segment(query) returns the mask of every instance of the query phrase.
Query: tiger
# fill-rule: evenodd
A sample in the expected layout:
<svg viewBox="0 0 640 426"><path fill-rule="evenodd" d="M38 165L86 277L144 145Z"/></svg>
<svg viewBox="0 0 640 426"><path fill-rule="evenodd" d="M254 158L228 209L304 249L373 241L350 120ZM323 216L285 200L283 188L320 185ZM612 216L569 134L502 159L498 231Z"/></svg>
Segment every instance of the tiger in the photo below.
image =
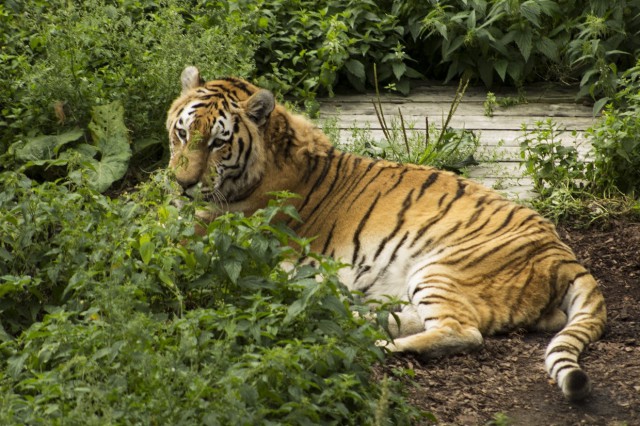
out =
<svg viewBox="0 0 640 426"><path fill-rule="evenodd" d="M348 265L339 271L339 279L351 290L373 301L387 296L400 301L398 312L389 315L389 339L381 344L391 352L410 353L428 359L480 349L486 336L518 330L558 333L550 340L544 355L546 371L569 401L584 400L591 392L591 381L577 361L586 346L602 337L606 323L606 304L597 282L558 235L555 225L536 211L505 198L496 191L454 173L435 168L364 157L337 149L315 123L277 103L272 93L234 76L205 82L196 67L187 66L181 74L181 92L169 108L166 123L170 146L169 168L186 198L199 197L212 207L199 214L207 222L223 212L251 214L267 205L276 192L288 191L299 196L288 201L297 209L300 220L291 226L299 236L312 238L311 250L332 257Z"/></svg>

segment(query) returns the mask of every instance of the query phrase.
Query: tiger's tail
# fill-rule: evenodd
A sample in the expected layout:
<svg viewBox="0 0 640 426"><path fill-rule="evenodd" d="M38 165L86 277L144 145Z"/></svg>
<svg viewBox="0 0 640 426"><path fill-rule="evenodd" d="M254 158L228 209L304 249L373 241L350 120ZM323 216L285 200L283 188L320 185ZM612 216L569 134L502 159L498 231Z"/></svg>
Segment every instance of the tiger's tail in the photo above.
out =
<svg viewBox="0 0 640 426"><path fill-rule="evenodd" d="M563 299L561 309L567 313L567 322L564 328L556 334L547 347L545 358L546 369L551 378L555 380L567 399L574 401L581 400L588 396L591 390L591 384L587 375L579 366L578 359L586 345L597 340L603 333L606 321L606 310L603 296L599 289L596 281L588 272L583 271L575 277Z"/></svg>

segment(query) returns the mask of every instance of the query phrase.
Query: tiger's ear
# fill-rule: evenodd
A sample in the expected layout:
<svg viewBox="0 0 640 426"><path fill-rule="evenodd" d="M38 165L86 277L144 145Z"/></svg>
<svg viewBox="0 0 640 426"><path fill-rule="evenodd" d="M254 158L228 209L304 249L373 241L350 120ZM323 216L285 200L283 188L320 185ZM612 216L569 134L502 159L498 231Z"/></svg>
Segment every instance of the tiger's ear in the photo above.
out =
<svg viewBox="0 0 640 426"><path fill-rule="evenodd" d="M244 102L245 106L245 110L250 119L255 122L259 127L265 124L275 107L275 100L274 96L270 91L264 90L259 90Z"/></svg>
<svg viewBox="0 0 640 426"><path fill-rule="evenodd" d="M188 66L183 70L181 74L181 78L182 92L183 94L189 90L199 86L203 83L200 77L199 70L194 66Z"/></svg>

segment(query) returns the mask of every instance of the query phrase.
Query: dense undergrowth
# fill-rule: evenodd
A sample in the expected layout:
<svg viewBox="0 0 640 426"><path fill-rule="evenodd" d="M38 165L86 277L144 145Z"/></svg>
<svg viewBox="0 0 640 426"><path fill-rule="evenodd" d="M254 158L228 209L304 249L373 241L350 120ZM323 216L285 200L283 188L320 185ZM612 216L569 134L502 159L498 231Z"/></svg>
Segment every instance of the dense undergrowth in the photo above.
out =
<svg viewBox="0 0 640 426"><path fill-rule="evenodd" d="M521 152L526 172L533 180L538 197L532 201L534 206L548 217L583 226L596 222L603 224L613 218L640 219L640 61L636 66L631 68L622 75L619 82L619 89L612 97L597 123L587 131L586 137L590 147L586 153L580 154L577 145L562 144L557 137L563 130L549 119L533 128L525 128L521 143Z"/></svg>
<svg viewBox="0 0 640 426"><path fill-rule="evenodd" d="M0 201L0 388L0 423L14 424L364 424L408 424L420 415L399 396L399 385L391 380L371 383L372 367L383 359L383 351L373 343L384 335L377 326L351 314L361 308L338 282L336 272L340 266L330 259L317 258L319 267L300 266L284 271L282 261L307 255L308 244L271 220L277 213L296 214L276 203L250 217L226 215L209 224L207 238L193 236L193 207L180 211L169 203L174 196L165 174L158 174L133 194L110 199L90 189L60 182L41 185L16 172L0 174L4 186Z"/></svg>

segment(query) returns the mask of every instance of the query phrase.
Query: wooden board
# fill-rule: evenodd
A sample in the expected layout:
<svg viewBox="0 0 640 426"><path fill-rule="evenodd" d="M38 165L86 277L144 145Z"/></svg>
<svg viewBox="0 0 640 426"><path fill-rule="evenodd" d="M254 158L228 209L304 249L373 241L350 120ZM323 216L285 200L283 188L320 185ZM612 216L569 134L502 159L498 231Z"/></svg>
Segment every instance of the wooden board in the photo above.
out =
<svg viewBox="0 0 640 426"><path fill-rule="evenodd" d="M484 103L487 98L487 88L469 87L449 123L450 128L472 130L479 137L480 147L476 155L481 164L468 170L468 175L513 197L525 199L533 195L531 179L524 178L521 163L520 145L527 137L532 143L536 143L534 129L548 127L547 120L551 120L557 130L554 137L565 145L576 147L582 158L588 159L590 146L587 131L599 118L593 116L592 107L575 102L576 87L542 84L525 88L521 93L511 89L500 89L494 90L498 100L508 97L514 99L523 96L526 102L507 107L493 107L493 117L486 117ZM451 103L455 96L456 86L444 86L436 84L423 84L413 89L411 95L407 97L392 93L381 94L379 98L374 93L341 95L330 98L320 99L320 117L317 124L339 132L339 143L348 145L363 134L374 140L384 140L384 135L381 124L374 107L374 101L382 108L387 127L401 129L402 121L409 135L423 138L427 125L441 128L449 112ZM525 134L524 128L530 132Z"/></svg>

